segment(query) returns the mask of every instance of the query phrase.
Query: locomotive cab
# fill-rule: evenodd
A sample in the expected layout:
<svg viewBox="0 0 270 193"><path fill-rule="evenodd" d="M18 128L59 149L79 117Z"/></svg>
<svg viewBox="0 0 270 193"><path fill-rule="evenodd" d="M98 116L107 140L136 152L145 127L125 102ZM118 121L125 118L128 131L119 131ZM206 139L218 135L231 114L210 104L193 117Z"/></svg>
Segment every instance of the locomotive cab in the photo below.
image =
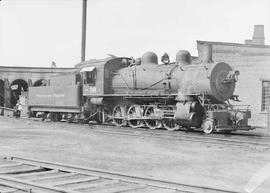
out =
<svg viewBox="0 0 270 193"><path fill-rule="evenodd" d="M97 92L96 86L97 80L97 70L95 66L92 66L88 67L84 67L80 72L82 77L83 89L83 96L89 95L92 94L96 94Z"/></svg>

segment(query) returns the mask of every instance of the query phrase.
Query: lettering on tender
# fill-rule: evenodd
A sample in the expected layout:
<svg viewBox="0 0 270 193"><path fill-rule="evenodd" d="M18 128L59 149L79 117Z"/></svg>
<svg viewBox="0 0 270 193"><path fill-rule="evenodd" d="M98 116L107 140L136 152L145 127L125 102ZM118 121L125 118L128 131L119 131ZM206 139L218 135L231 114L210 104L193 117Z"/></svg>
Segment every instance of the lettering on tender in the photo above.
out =
<svg viewBox="0 0 270 193"><path fill-rule="evenodd" d="M53 98L62 98L66 96L63 94L53 94Z"/></svg>
<svg viewBox="0 0 270 193"><path fill-rule="evenodd" d="M37 94L36 97L45 98L51 98L52 97L51 94Z"/></svg>
<svg viewBox="0 0 270 193"><path fill-rule="evenodd" d="M66 96L63 94L58 94L52 93L54 94L37 94L36 97L45 98L63 98Z"/></svg>

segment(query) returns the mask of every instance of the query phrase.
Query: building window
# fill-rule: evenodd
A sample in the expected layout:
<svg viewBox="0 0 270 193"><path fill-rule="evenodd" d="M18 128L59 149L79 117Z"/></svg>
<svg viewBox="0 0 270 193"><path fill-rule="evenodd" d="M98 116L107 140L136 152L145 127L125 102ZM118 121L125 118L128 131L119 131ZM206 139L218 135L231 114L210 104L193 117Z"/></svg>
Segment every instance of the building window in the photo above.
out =
<svg viewBox="0 0 270 193"><path fill-rule="evenodd" d="M270 97L270 81L262 81L262 97L261 110L263 111L267 110L267 97Z"/></svg>

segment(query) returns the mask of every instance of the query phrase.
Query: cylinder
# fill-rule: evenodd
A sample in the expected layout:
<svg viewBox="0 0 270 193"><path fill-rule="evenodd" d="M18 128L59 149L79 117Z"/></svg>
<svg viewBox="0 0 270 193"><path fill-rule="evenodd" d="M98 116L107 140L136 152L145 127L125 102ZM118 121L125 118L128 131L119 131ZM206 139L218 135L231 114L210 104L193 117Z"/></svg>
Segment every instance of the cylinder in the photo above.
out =
<svg viewBox="0 0 270 193"><path fill-rule="evenodd" d="M194 127L198 127L201 123L202 121L202 117L198 116L202 113L198 111L200 110L198 109L193 109L193 107L191 107L195 104L191 103L184 103L178 102L176 105L176 110L174 118L176 121L176 122L182 126ZM192 111L195 110L197 111Z"/></svg>

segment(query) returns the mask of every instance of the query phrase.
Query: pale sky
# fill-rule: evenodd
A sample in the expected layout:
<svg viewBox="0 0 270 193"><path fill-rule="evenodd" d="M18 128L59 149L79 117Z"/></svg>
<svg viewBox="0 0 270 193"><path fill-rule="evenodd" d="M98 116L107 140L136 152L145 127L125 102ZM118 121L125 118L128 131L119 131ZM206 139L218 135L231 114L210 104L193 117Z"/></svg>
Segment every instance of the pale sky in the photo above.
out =
<svg viewBox="0 0 270 193"><path fill-rule="evenodd" d="M261 24L265 25L266 44L270 44L270 0L88 0L87 42L86 59L107 57L107 54L113 54L117 56L130 56L139 57L146 51L155 51L159 57L166 51L174 61L176 52L180 49L185 49L190 51L192 55L197 55L196 40L214 41L243 43L245 39L251 39L254 24ZM81 30L81 14L82 0L1 0L0 5L0 66L30 66L49 67L54 60L58 67L71 67L80 62Z"/></svg>

